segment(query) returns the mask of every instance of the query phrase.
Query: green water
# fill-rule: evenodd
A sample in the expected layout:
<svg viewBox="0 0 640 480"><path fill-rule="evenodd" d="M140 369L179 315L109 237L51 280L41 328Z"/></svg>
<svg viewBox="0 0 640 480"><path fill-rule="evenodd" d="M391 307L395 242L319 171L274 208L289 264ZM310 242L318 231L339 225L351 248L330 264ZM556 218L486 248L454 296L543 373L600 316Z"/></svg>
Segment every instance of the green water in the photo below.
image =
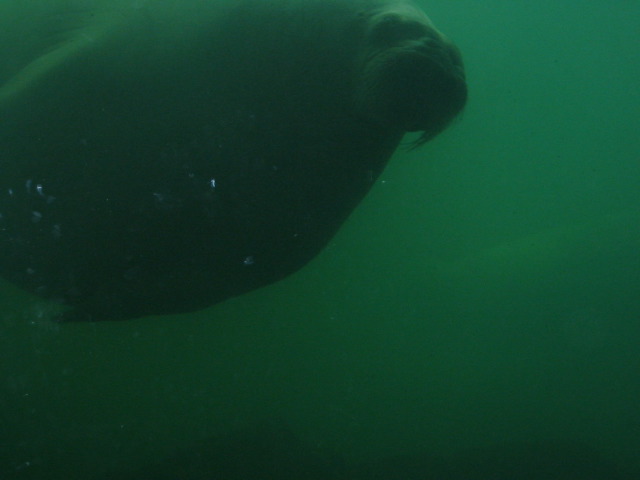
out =
<svg viewBox="0 0 640 480"><path fill-rule="evenodd" d="M454 39L464 54L470 88L469 106L454 127L419 150L398 152L378 184L325 251L301 272L280 283L195 314L112 323L54 325L47 319L48 305L3 284L0 323L0 479L116 478L147 470L207 441L266 422L284 425L309 449L332 452L353 466L405 454L464 463L472 450L519 468L514 449L538 450L527 445L557 445L565 463L587 463L595 458L631 478L640 474L640 58L640 5L633 1L432 1L423 5L439 28ZM172 473L167 465L164 478L210 478ZM525 461L518 478L529 478ZM404 476L389 474L383 478L433 478Z"/></svg>

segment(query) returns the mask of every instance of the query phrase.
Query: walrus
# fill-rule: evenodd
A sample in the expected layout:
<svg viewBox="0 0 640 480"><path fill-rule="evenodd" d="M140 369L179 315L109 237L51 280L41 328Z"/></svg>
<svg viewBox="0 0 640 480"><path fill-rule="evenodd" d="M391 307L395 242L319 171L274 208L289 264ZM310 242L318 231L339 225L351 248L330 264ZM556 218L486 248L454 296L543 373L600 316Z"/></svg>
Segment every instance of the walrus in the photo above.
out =
<svg viewBox="0 0 640 480"><path fill-rule="evenodd" d="M0 275L24 289L67 306L56 320L117 320L198 310L276 281L300 269L323 248L374 183L406 132L419 132L415 148L442 132L462 110L468 94L460 52L416 6L402 0L99 0L64 0L38 3L7 0L0 10Z"/></svg>

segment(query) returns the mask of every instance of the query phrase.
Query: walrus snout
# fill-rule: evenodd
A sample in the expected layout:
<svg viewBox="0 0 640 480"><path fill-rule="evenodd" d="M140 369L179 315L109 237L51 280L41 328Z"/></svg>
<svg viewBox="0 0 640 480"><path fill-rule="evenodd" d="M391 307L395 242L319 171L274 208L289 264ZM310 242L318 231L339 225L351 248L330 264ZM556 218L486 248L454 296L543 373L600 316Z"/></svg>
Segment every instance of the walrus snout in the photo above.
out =
<svg viewBox="0 0 640 480"><path fill-rule="evenodd" d="M393 128L406 132L423 131L418 144L424 143L445 129L465 105L467 97L467 89L462 59L458 49L444 37L427 36L420 39L411 39L377 52L366 61L356 88L355 103L358 114L386 128Z"/></svg>
<svg viewBox="0 0 640 480"><path fill-rule="evenodd" d="M399 102L397 106L400 117L404 114L406 131L423 131L419 144L426 142L444 130L461 111L466 103L468 93L464 68L461 55L457 48L443 36L443 41L438 44L430 42L415 51L422 57L414 62L408 61L409 65L398 68L397 75L401 76L414 87L415 97L411 99L407 99L405 104Z"/></svg>

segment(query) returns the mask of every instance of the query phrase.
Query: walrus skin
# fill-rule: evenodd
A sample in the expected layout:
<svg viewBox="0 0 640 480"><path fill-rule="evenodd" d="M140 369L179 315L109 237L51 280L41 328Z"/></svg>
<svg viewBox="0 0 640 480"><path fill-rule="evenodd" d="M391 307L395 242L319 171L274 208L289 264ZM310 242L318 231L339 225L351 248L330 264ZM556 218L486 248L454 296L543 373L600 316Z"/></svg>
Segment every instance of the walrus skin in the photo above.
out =
<svg viewBox="0 0 640 480"><path fill-rule="evenodd" d="M466 87L460 54L419 9L403 1L347 0L103 0L30 2L7 0L0 7L0 274L24 289L71 307L59 320L111 320L194 311L281 279L308 263L326 244L371 187L407 130L422 132L418 145L442 131L465 106Z"/></svg>

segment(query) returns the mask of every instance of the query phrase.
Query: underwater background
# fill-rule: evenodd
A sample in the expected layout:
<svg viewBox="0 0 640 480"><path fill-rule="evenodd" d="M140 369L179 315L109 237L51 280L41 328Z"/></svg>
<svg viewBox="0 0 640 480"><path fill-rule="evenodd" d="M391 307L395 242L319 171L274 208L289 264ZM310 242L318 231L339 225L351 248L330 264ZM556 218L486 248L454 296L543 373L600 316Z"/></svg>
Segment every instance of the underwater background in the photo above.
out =
<svg viewBox="0 0 640 480"><path fill-rule="evenodd" d="M584 1L433 0L419 2L437 26L457 43L464 56L470 95L465 112L452 128L419 150L400 149L376 185L324 252L300 272L276 284L197 313L118 322L57 325L48 319L51 306L2 283L0 292L0 479L127 478L260 478L264 478L497 479L640 479L640 58L640 3L632 0Z"/></svg>

